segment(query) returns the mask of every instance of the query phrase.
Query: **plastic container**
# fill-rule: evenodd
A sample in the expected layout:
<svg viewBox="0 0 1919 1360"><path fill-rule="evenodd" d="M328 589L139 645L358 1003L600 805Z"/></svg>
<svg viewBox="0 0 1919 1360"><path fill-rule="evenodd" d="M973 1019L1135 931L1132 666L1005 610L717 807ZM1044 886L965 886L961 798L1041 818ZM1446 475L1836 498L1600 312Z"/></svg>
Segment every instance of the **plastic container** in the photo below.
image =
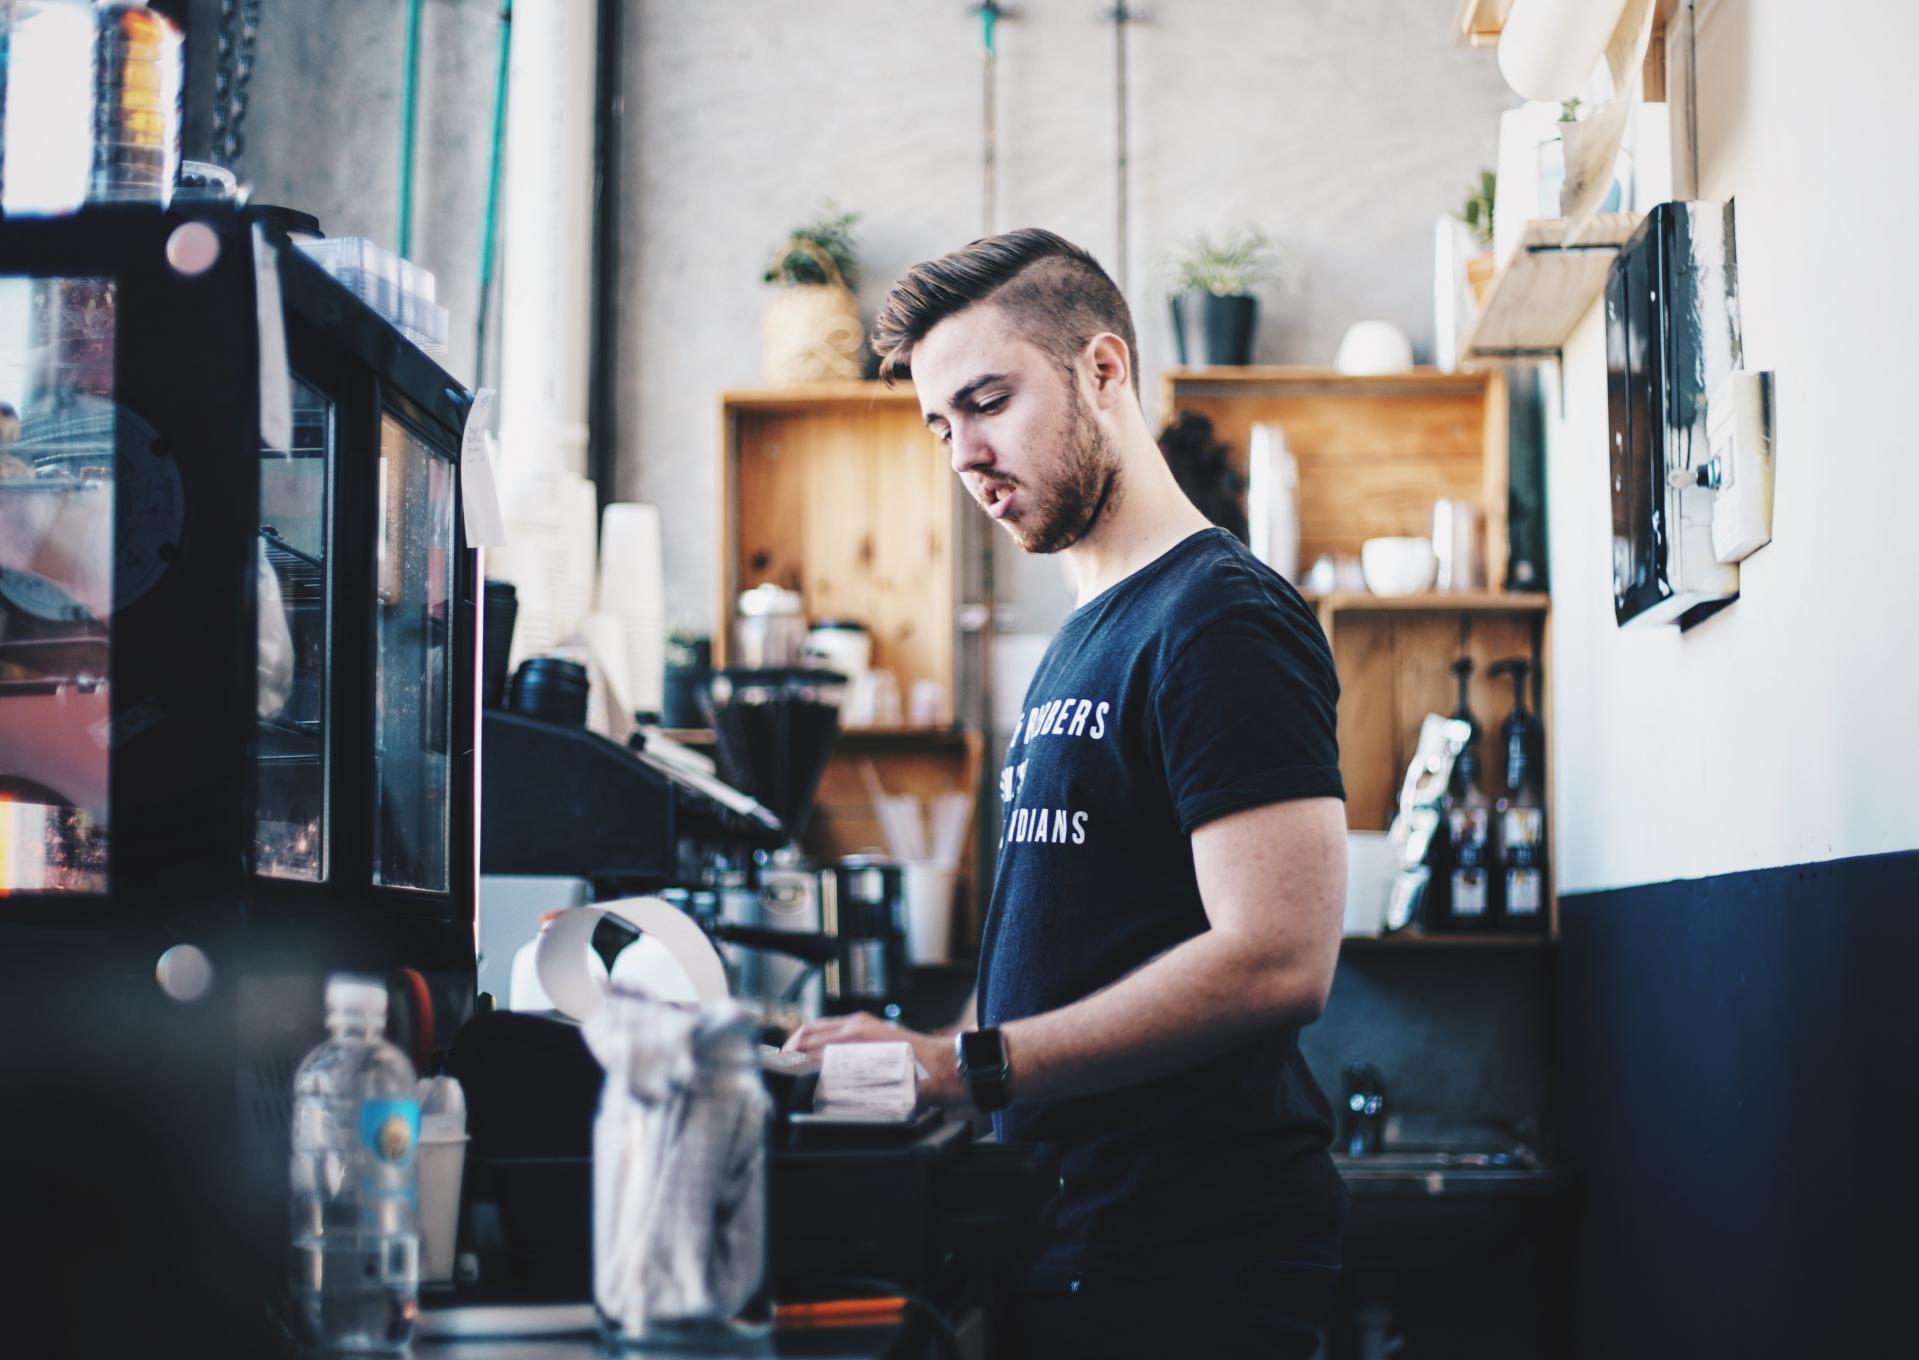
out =
<svg viewBox="0 0 1919 1360"><path fill-rule="evenodd" d="M526 716L577 727L586 721L590 688L588 669L579 662L560 657L542 656L530 658L523 663L513 677L509 705L512 710Z"/></svg>
<svg viewBox="0 0 1919 1360"><path fill-rule="evenodd" d="M392 253L366 237L343 237L295 242L298 248L350 291L365 302L423 351L434 353L445 349L449 325L449 311L435 302L436 282L433 274Z"/></svg>
<svg viewBox="0 0 1919 1360"><path fill-rule="evenodd" d="M398 1352L408 1345L414 1328L419 1288L416 1163L420 1118L415 1071L402 1051L384 1039L386 992L379 980L338 974L328 980L326 994L328 1038L305 1059L295 1076L292 1122L290 1285L293 1311L308 1346L346 1352Z"/></svg>

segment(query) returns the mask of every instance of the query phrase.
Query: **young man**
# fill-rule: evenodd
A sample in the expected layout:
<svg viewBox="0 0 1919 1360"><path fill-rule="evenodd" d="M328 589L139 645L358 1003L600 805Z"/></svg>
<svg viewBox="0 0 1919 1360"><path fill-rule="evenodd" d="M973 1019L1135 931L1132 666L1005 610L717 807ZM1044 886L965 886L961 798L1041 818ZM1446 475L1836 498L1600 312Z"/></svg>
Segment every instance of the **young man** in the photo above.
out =
<svg viewBox="0 0 1919 1360"><path fill-rule="evenodd" d="M910 370L922 410L970 495L1025 551L1061 554L1078 599L1034 677L999 780L1004 825L972 1012L948 1035L916 1035L862 1015L809 1022L788 1045L808 1053L838 1042L906 1038L914 1045L929 1100L990 1110L1003 1140L1040 1143L1059 1164L1061 1198L1053 1224L1000 1331L1028 1355L1310 1355L1336 1280L1345 1193L1327 1155L1332 1113L1297 1051L1297 1029L1321 1013L1334 972L1344 897L1345 829L1335 738L1336 677L1327 643L1298 594L1182 496L1140 410L1134 332L1125 300L1088 253L1048 232L1028 229L983 240L910 271L889 296L874 329L884 377Z"/></svg>

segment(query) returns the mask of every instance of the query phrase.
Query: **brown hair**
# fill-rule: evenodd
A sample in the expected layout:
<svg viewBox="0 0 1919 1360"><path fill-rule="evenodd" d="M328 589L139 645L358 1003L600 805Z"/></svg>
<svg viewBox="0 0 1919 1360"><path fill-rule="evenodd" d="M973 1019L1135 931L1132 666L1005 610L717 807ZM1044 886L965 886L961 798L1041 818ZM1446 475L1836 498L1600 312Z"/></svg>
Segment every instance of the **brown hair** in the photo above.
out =
<svg viewBox="0 0 1919 1360"><path fill-rule="evenodd" d="M909 351L938 323L973 306L987 302L999 308L1021 335L1041 348L1069 376L1079 354L1095 335L1110 331L1125 342L1135 393L1140 385L1136 338L1128 304L1111 279L1088 252L1050 231L1028 228L977 240L940 258L915 265L890 291L875 321L871 346L881 358L879 375L889 385L909 373Z"/></svg>

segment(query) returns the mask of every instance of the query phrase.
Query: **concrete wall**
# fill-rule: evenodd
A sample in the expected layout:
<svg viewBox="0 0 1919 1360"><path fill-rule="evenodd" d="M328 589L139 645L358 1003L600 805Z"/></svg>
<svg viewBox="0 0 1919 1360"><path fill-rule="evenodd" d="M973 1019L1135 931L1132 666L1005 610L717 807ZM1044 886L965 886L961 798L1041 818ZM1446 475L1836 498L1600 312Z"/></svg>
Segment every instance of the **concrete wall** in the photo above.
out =
<svg viewBox="0 0 1919 1360"><path fill-rule="evenodd" d="M964 6L860 0L714 5L695 0L644 0L627 8L626 98L620 495L669 506L665 541L672 620L705 628L711 620L717 392L760 382L761 267L776 244L827 197L861 213L862 310L869 319L892 281L908 266L981 234L981 35ZM1493 160L1496 114L1513 102L1489 55L1446 45L1452 5L1413 0L1334 6L1302 0L1181 0L1131 32L1132 207L1130 276L1148 393L1174 353L1161 285L1166 257L1191 234L1256 221L1287 240L1301 283L1296 295L1268 297L1258 351L1263 362L1328 363L1346 325L1365 316L1389 317L1430 350L1432 218L1457 206L1476 171ZM999 27L999 228L1042 224L1081 242L1115 270L1115 84L1112 30L1090 3L1030 3ZM1067 606L1054 564L1003 553L1017 631L1047 631Z"/></svg>
<svg viewBox="0 0 1919 1360"><path fill-rule="evenodd" d="M1704 6L1698 38L1701 195L1735 202L1745 366L1777 372L1775 540L1743 565L1740 600L1694 629L1617 629L1612 618L1603 309L1596 303L1565 352L1565 416L1548 396L1548 476L1553 585L1559 880L1564 893L1919 848L1913 779L1919 744L1914 678L1919 671L1919 630L1913 627L1913 506L1919 503L1919 447L1907 387L1919 283L1905 265L1919 184L1886 161L1878 130L1909 123L1902 72L1919 38L1919 10L1887 0L1852 7L1842 43L1804 6L1727 1Z"/></svg>
<svg viewBox="0 0 1919 1360"><path fill-rule="evenodd" d="M328 236L369 236L390 249L397 245L406 5L399 0L302 0L296 4L267 4L261 19L240 168L256 199L312 212ZM463 383L473 378L480 254L497 51L497 0L426 0L422 13L411 257L435 273L437 299L451 311L449 344L439 361ZM209 142L219 0L195 0L189 15L189 106L185 142L187 156L205 158Z"/></svg>
<svg viewBox="0 0 1919 1360"><path fill-rule="evenodd" d="M618 495L665 506L670 621L702 628L710 625L718 392L760 382L761 269L773 246L829 198L861 213L862 308L868 318L903 269L981 234L981 34L963 6L876 0L627 1L625 8ZM1330 7L1315 0L1180 0L1131 32L1132 205L1130 274L1148 389L1174 355L1162 289L1168 255L1192 234L1255 221L1287 242L1298 291L1268 295L1258 349L1263 362L1326 363L1351 320L1392 318L1429 352L1431 220L1459 203L1476 171L1493 160L1495 115L1512 102L1489 56L1447 44L1451 5L1405 0ZM258 198L312 210L328 232L396 240L404 6L396 0L308 0L265 8L243 168ZM1115 84L1112 31L1095 5L1038 2L999 26L999 228L1041 223L1080 241L1116 270ZM447 368L470 379L497 19L497 0L427 0L424 13L413 255L438 275L439 297L453 312ZM1055 564L1002 554L1016 630L1046 631L1066 607ZM217 0L194 0L190 154L205 147Z"/></svg>

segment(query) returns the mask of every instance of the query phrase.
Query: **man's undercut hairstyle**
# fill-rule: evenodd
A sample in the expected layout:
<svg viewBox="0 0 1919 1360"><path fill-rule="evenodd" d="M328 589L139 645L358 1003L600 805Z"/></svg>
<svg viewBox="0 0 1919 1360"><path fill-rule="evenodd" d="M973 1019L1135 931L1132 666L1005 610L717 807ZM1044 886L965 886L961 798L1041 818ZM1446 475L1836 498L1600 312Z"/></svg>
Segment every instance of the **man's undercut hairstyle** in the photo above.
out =
<svg viewBox="0 0 1919 1360"><path fill-rule="evenodd" d="M872 346L881 359L879 374L888 385L909 374L910 350L940 322L980 303L998 307L1016 333L1043 350L1070 379L1078 357L1095 336L1110 332L1125 341L1135 394L1140 385L1136 338L1128 304L1112 280L1088 252L1052 232L1029 227L979 240L939 258L914 266L890 291L875 321Z"/></svg>

